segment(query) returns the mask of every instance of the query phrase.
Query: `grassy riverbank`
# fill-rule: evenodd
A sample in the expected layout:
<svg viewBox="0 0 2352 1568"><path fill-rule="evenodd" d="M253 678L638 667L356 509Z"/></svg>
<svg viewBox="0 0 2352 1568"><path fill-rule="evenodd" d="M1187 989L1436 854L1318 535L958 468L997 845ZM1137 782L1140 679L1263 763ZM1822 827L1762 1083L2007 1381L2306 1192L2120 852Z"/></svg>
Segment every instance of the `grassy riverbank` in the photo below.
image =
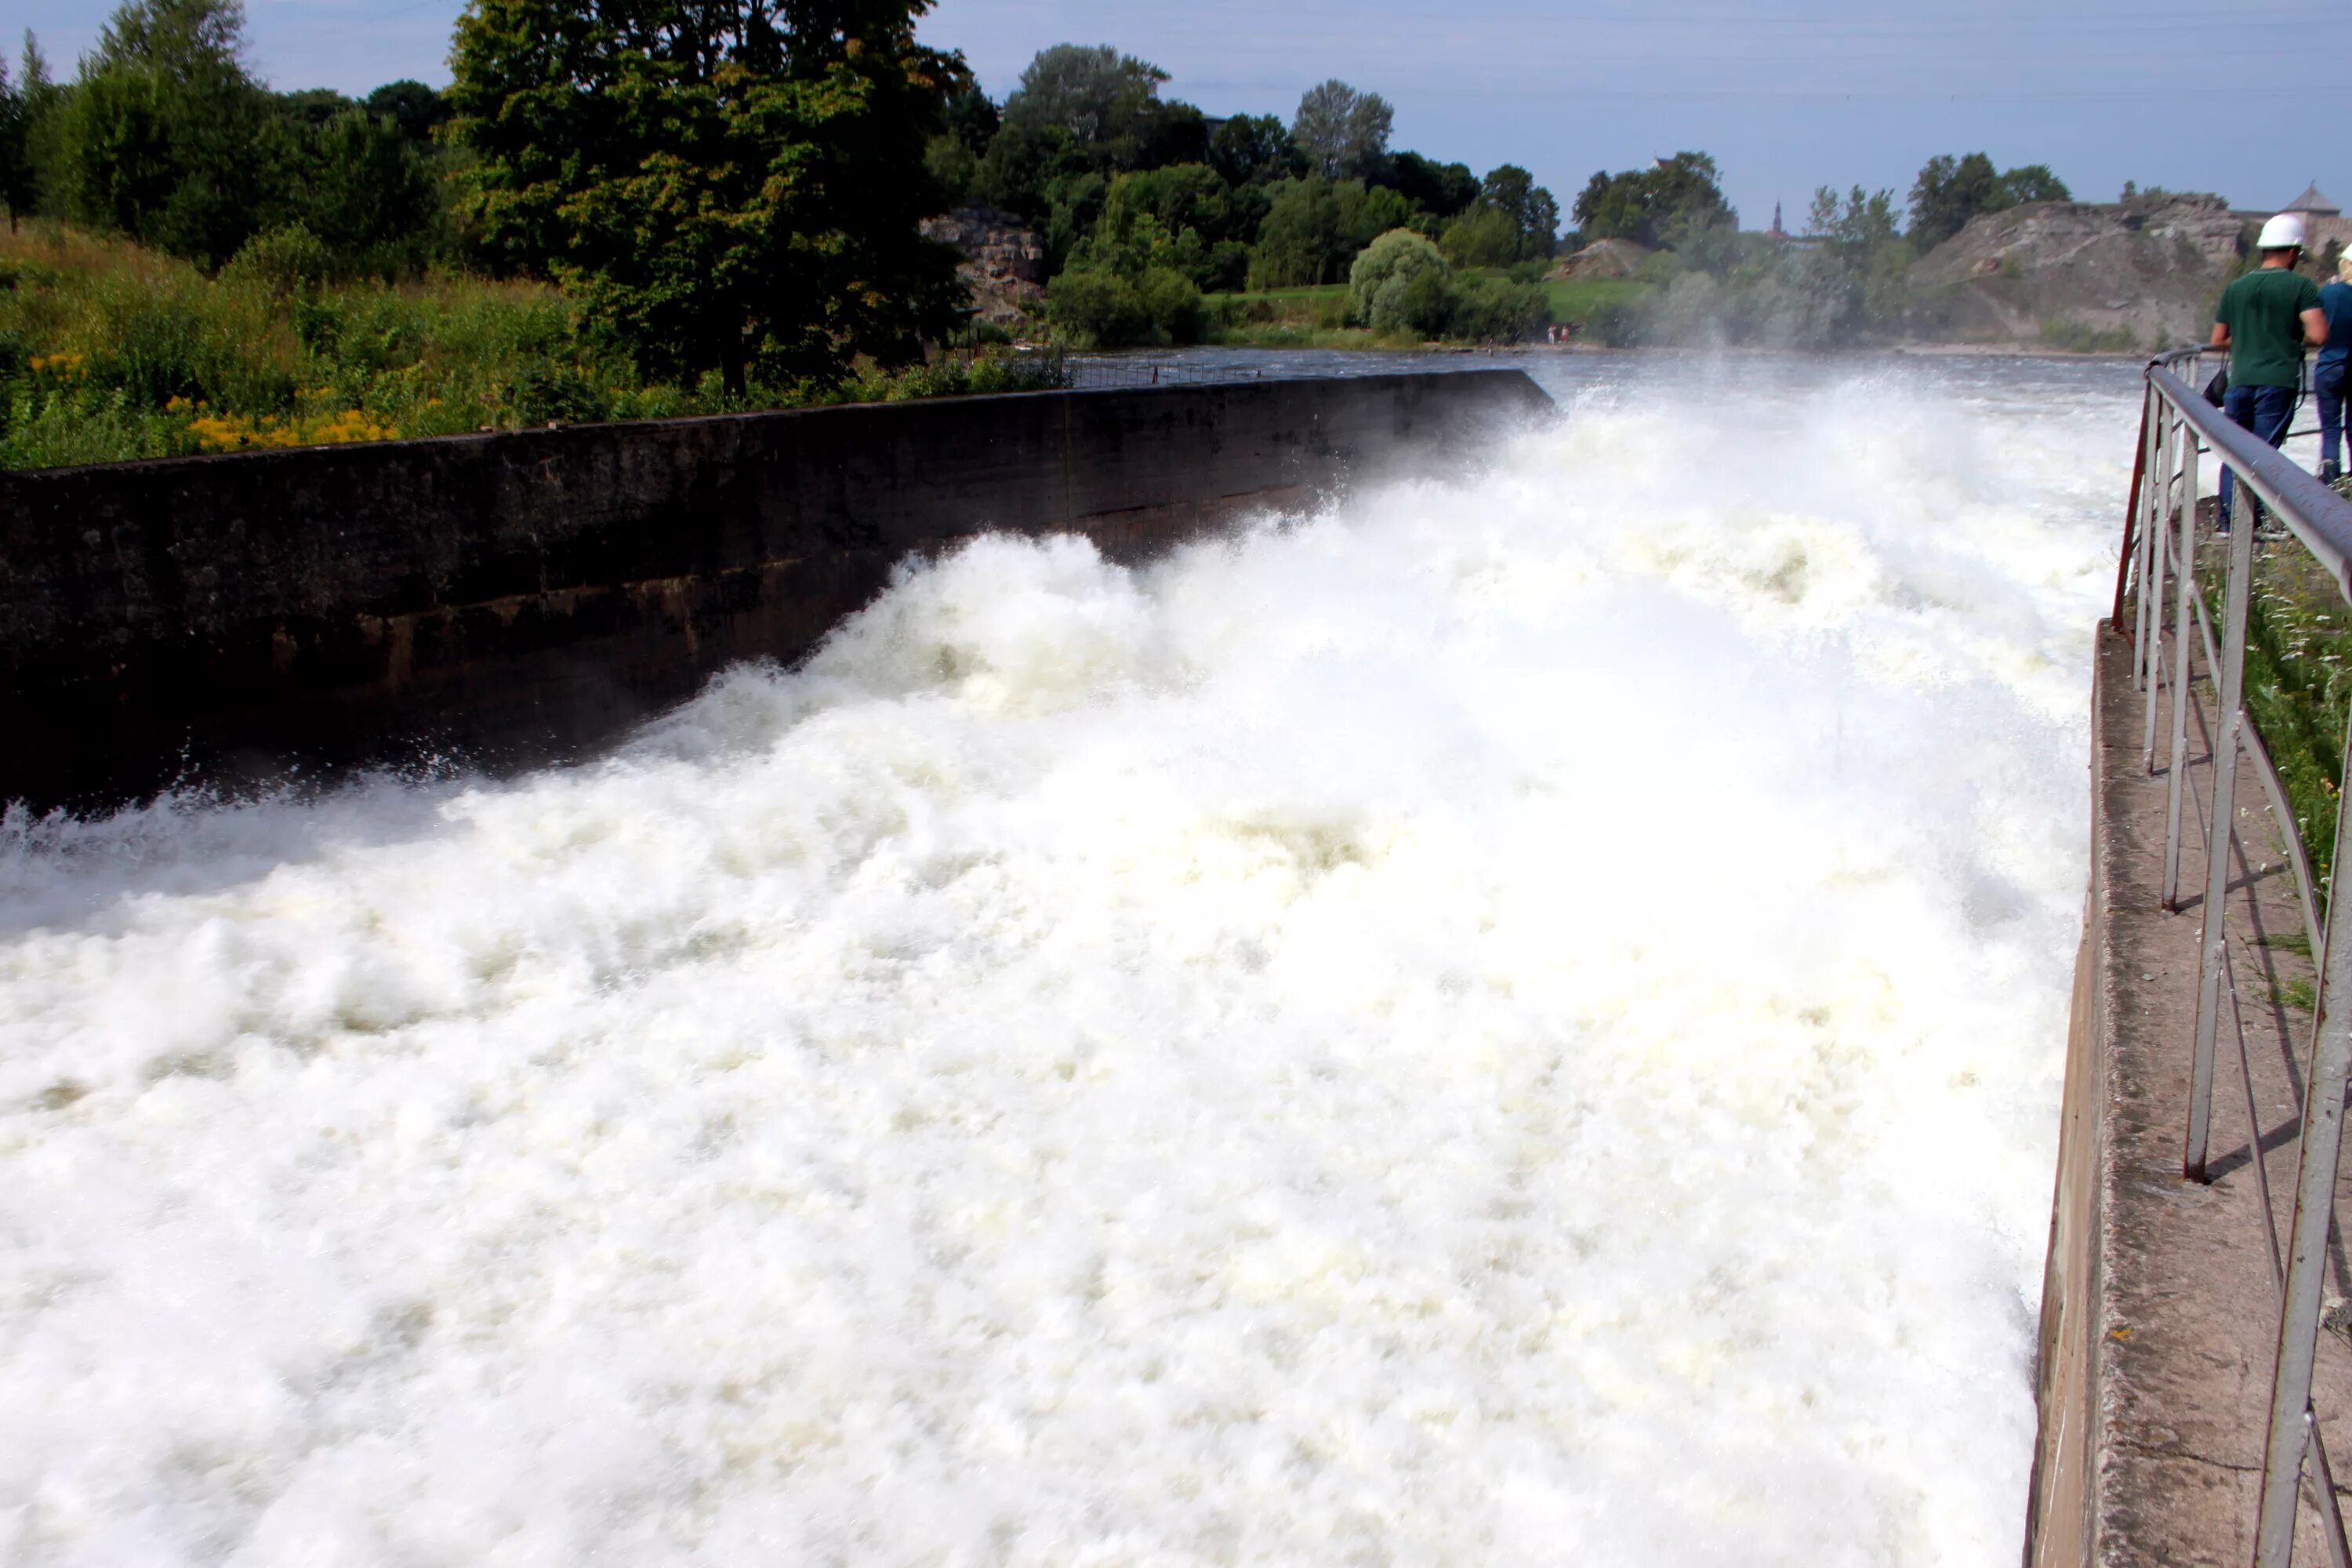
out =
<svg viewBox="0 0 2352 1568"><path fill-rule="evenodd" d="M2324 890L2329 880L2335 854L2338 798L2344 784L2346 721L2352 700L2352 617L2340 589L2305 550L2291 540L2258 542L2248 623L2245 709L2261 733L2280 774L2315 877ZM2221 541L2209 539L2200 548L2200 568L2206 584L2209 610L2218 634L2226 558Z"/></svg>
<svg viewBox="0 0 2352 1568"><path fill-rule="evenodd" d="M1059 371L987 355L891 374L867 370L839 385L752 386L745 399L725 398L714 375L693 386L644 381L623 353L583 331L573 303L549 286L440 275L401 285L327 282L301 247L253 247L215 275L121 240L98 238L58 225L30 224L0 238L0 468L32 468L583 422L1014 389L1046 384Z"/></svg>
<svg viewBox="0 0 2352 1568"><path fill-rule="evenodd" d="M1345 283L1208 296L1208 342L1223 346L1322 348L1409 349L1423 345L1411 335L1380 334L1349 323L1350 289ZM1662 291L1657 285L1631 279L1550 279L1540 284L1552 321L1573 326L1580 341L1622 346L1643 305Z"/></svg>

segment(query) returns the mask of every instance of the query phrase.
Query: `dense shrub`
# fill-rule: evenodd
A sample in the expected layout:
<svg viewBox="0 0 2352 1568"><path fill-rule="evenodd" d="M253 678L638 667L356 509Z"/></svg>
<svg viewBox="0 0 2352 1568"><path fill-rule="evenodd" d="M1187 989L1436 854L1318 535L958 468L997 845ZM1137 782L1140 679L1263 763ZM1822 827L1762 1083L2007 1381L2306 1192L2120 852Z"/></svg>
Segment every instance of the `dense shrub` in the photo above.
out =
<svg viewBox="0 0 2352 1568"><path fill-rule="evenodd" d="M1407 229L1394 229L1379 237L1356 258L1349 274L1350 303L1358 320L1379 332L1395 331L1405 326L1404 301L1408 288L1420 277L1433 273L1442 279L1448 269L1446 260L1434 244L1423 236ZM1416 321L1412 330L1426 331L1431 328Z"/></svg>
<svg viewBox="0 0 2352 1568"><path fill-rule="evenodd" d="M1448 335L1464 340L1503 342L1521 342L1534 336L1549 316L1546 298L1539 288L1470 273L1457 278L1448 321Z"/></svg>
<svg viewBox="0 0 2352 1568"><path fill-rule="evenodd" d="M1056 326L1080 345L1103 348L1193 342L1199 341L1205 321L1201 292L1186 275L1169 267L1147 267L1132 276L1104 270L1067 271L1055 278L1048 286L1048 314Z"/></svg>
<svg viewBox="0 0 2352 1568"><path fill-rule="evenodd" d="M1449 224L1443 232L1440 243L1447 258L1456 267L1504 267L1520 258L1521 234L1508 215L1493 206L1480 203Z"/></svg>

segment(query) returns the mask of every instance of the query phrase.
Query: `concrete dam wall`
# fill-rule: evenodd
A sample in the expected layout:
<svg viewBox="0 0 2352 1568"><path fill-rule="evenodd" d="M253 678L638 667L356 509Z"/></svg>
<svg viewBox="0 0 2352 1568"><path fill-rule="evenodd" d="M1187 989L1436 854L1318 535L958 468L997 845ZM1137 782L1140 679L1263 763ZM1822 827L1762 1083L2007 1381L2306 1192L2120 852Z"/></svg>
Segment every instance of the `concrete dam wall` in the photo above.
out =
<svg viewBox="0 0 2352 1568"><path fill-rule="evenodd" d="M859 405L0 475L0 800L100 806L189 777L269 776L284 767L404 763L436 751L494 765L562 757L688 695L718 668L749 657L795 659L884 585L896 561L987 531L1085 532L1113 558L1130 561L1256 508L1301 502L1354 481L1464 456L1485 431L1549 407L1549 399L1519 372L1465 372Z"/></svg>

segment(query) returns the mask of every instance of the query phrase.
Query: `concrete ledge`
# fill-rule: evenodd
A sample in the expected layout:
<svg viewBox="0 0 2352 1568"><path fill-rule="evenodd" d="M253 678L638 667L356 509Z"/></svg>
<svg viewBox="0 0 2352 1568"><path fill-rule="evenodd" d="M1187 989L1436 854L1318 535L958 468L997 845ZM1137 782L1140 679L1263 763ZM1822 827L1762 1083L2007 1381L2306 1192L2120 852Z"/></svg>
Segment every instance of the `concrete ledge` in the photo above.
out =
<svg viewBox="0 0 2352 1568"><path fill-rule="evenodd" d="M601 740L693 691L719 667L749 657L793 660L884 585L896 561L989 530L1086 532L1115 558L1134 559L1256 508L1289 504L1412 464L1458 460L1482 433L1550 407L1532 381L1512 370L935 400L0 475L0 800L103 806L180 778L269 775L285 767L405 763L438 751L492 766L548 759Z"/></svg>
<svg viewBox="0 0 2352 1568"><path fill-rule="evenodd" d="M2255 1161L2269 1178L2282 1246L2293 1203L2303 1067L2312 1020L2285 998L2313 970L2291 940L2303 934L2291 877L2252 763L2241 763L2229 896L2230 952L2240 1003L2223 1005L2208 1185L2186 1181L2182 1163L2206 868L2198 831L2213 790L2210 714L2191 706L2179 914L2161 908L2170 711L2159 692L2159 767L2143 765L2144 695L2132 689L2128 642L2105 625L2097 639L2091 778L2094 805L2091 886L2075 981L2038 1367L2040 1426L2024 1556L2029 1566L2250 1563L2278 1315ZM2323 1333L2314 1402L2333 1457L2352 1459L2352 1345ZM2327 1561L2309 1506L2296 1542L2300 1563ZM2340 1247L2329 1293L2346 1292Z"/></svg>

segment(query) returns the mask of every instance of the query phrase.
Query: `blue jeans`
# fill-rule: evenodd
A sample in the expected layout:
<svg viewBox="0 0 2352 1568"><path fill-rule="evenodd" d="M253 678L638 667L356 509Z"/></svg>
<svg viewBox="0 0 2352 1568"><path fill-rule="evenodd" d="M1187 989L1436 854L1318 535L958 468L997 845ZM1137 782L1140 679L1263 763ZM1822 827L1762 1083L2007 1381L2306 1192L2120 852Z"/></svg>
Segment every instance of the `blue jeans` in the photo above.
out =
<svg viewBox="0 0 2352 1568"><path fill-rule="evenodd" d="M2331 479L2339 472L2339 439L2346 423L2347 401L2347 362L2338 360L2317 363L2313 374L2313 389L2319 415L2321 473Z"/></svg>
<svg viewBox="0 0 2352 1568"><path fill-rule="evenodd" d="M2232 422L2254 433L2257 437L2275 448L2286 437L2298 390L2292 387L2231 385L2225 393L2223 412ZM2222 532L2231 527L2234 474L2225 463L2220 483L2218 525ZM2263 512L2258 500L2252 505L2257 521Z"/></svg>

